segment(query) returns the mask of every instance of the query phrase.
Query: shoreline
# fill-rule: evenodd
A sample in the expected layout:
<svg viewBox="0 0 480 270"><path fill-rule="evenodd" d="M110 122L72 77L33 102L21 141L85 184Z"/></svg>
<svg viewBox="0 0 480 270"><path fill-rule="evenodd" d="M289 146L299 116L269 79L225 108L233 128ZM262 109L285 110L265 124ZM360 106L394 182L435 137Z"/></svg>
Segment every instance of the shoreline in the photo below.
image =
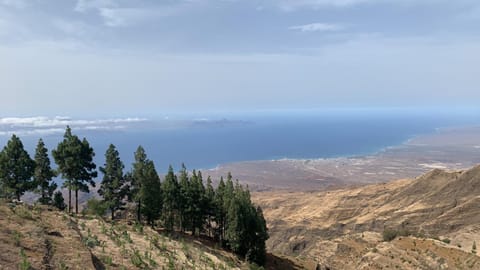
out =
<svg viewBox="0 0 480 270"><path fill-rule="evenodd" d="M206 174L216 178L229 172L236 178L257 190L285 189L292 190L320 190L339 186L387 182L399 179L414 178L433 169L460 170L474 166L480 163L480 126L468 126L460 127L437 128L434 132L418 134L406 140L401 144L385 147L370 154L311 159L281 159L244 161L222 164L212 169L204 170Z"/></svg>
<svg viewBox="0 0 480 270"><path fill-rule="evenodd" d="M330 161L346 159L353 159L366 158L371 156L375 156L388 151L393 150L411 145L410 143L416 139L420 137L425 136L434 135L444 128L435 128L432 132L428 133L420 133L413 135L399 143L383 147L379 149L363 153L340 155L336 155L328 157L301 158L292 158L284 157L286 158L268 159L264 159L242 160L229 162L218 164L216 166L208 168L203 168L197 169L203 171L214 171L219 170L226 166L245 163L251 163L274 162L284 162L288 161L295 162L318 161ZM456 128L455 126L450 128Z"/></svg>

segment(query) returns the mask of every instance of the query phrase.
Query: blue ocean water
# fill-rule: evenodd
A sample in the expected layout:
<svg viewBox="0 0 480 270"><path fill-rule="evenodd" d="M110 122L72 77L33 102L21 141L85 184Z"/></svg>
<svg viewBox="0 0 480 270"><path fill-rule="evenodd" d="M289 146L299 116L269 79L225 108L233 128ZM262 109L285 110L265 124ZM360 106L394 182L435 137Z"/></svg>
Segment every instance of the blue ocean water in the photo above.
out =
<svg viewBox="0 0 480 270"><path fill-rule="evenodd" d="M296 111L243 113L192 115L187 114L172 116L151 116L141 122L114 129L77 129L72 125L73 132L81 137L86 137L95 149L97 166L104 164L104 152L110 143L116 145L127 168L133 162L133 154L138 145L142 145L146 150L148 157L154 161L159 172L165 172L171 163L177 170L183 162L190 169L206 169L215 167L220 164L241 161L280 159L284 158L299 159L307 159L362 155L376 152L386 147L400 144L415 135L434 132L436 128L451 126L471 125L480 123L478 113L423 112L400 110L332 110L330 111ZM37 140L41 135L50 150L55 147L62 138L62 133L45 134L30 132L20 136L29 152L33 153ZM0 142L2 147L10 136L5 134L0 136Z"/></svg>

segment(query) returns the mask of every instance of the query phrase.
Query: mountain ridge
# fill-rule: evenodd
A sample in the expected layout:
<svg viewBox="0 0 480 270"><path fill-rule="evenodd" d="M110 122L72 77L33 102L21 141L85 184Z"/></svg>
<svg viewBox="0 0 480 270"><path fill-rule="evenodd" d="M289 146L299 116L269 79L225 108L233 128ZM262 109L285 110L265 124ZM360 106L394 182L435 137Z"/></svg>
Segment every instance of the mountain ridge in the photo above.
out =
<svg viewBox="0 0 480 270"><path fill-rule="evenodd" d="M395 264L395 260L381 260L369 253L382 247L387 252L396 252L413 261L414 255L402 254L406 252L401 246L408 246L419 241L426 241L430 243L425 248L439 250L455 250L455 258L437 254L433 255L444 259L444 264L424 261L431 257L425 255L416 261L419 263L401 267L405 269L428 269L441 266L447 269L456 269L460 267L451 263L461 257L480 269L480 261L476 250L472 253L473 242L480 242L480 181L480 165L467 170L448 171L436 169L413 179L403 179L390 182L318 192L271 192L267 194L258 193L254 195L255 201L262 206L270 231L271 238L266 242L270 252L296 257L304 257L316 261L321 265L327 266L331 269L379 269ZM401 236L391 242L384 242L382 234L390 230ZM347 250L360 248L355 258L347 256ZM365 260L371 263L368 267L363 264ZM419 250L417 256L427 250Z"/></svg>

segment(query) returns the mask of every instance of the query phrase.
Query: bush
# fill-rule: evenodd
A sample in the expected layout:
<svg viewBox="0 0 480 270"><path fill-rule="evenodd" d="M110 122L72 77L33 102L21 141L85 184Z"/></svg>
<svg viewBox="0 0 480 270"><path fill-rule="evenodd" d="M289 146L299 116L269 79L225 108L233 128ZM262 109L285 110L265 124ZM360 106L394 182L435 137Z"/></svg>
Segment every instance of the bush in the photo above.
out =
<svg viewBox="0 0 480 270"><path fill-rule="evenodd" d="M134 249L132 254L131 255L131 262L134 266L138 268L145 269L147 266L148 265L144 262L140 253L138 250Z"/></svg>
<svg viewBox="0 0 480 270"><path fill-rule="evenodd" d="M397 237L398 233L398 231L390 229L385 229L383 232L383 240L388 242L393 240Z"/></svg>
<svg viewBox="0 0 480 270"><path fill-rule="evenodd" d="M93 248L100 245L100 241L99 241L97 236L95 235L91 235L89 232L88 235L84 240L85 245L89 248Z"/></svg>
<svg viewBox="0 0 480 270"><path fill-rule="evenodd" d="M27 270L31 269L31 265L29 261L28 263L28 258L24 251L23 247L20 251L21 262L19 263L18 268L21 270Z"/></svg>
<svg viewBox="0 0 480 270"><path fill-rule="evenodd" d="M21 233L15 230L14 232L13 230L13 235L15 246L20 246L20 241L23 236Z"/></svg>
<svg viewBox="0 0 480 270"><path fill-rule="evenodd" d="M100 217L104 216L108 208L106 204L98 199L92 198L87 201L87 205L86 207L82 212L85 214L95 215Z"/></svg>
<svg viewBox="0 0 480 270"><path fill-rule="evenodd" d="M62 193L59 191L58 191L54 193L53 204L53 206L57 208L62 211L65 210L66 206Z"/></svg>
<svg viewBox="0 0 480 270"><path fill-rule="evenodd" d="M450 244L451 242L451 240L447 238L443 238L445 239L442 239L442 243L443 242L447 244Z"/></svg>
<svg viewBox="0 0 480 270"><path fill-rule="evenodd" d="M34 218L31 212L26 206L22 205L23 206L17 206L15 209L15 214L20 217L24 219L34 220Z"/></svg>
<svg viewBox="0 0 480 270"><path fill-rule="evenodd" d="M264 270L264 267L262 266L258 266L257 264L253 263L249 265L249 269L252 270Z"/></svg>

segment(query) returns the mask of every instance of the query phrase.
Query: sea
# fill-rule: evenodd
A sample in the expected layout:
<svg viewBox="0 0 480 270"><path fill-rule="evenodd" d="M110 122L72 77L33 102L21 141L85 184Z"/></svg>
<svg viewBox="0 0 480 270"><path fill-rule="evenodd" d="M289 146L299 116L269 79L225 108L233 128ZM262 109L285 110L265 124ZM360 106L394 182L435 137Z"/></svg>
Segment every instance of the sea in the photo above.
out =
<svg viewBox="0 0 480 270"><path fill-rule="evenodd" d="M19 117L12 116L0 118L0 145L3 147L13 133L18 135L22 140L27 150L32 156L39 137L43 139L50 151L61 141L66 125L71 126L73 133L89 141L96 153L95 161L99 167L104 164L104 154L109 144L115 144L128 171L131 167L134 152L139 145L143 146L149 159L154 160L157 170L161 173L166 172L170 164L178 170L183 162L189 169L210 169L226 163L260 160L295 159L311 159L367 155L389 147L399 145L417 135L435 132L440 128L455 126L469 126L480 125L480 111L473 109L454 110L426 109L390 109L333 109L250 111L246 112L172 113L164 112L150 115L121 117L110 116L100 117L41 116Z"/></svg>

